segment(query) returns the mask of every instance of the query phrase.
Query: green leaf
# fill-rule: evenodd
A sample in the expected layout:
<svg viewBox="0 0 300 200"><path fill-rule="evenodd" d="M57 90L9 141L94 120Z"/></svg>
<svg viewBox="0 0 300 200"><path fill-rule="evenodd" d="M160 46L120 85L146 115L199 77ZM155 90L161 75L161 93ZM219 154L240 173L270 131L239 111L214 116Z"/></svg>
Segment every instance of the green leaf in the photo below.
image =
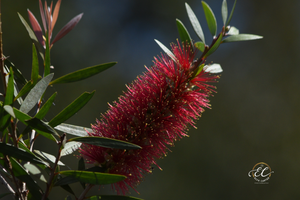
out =
<svg viewBox="0 0 300 200"><path fill-rule="evenodd" d="M196 16L190 6L186 3L185 4L185 5L189 19L192 25L194 30L199 38L201 39L203 43L205 43L205 39L203 31L201 26Z"/></svg>
<svg viewBox="0 0 300 200"><path fill-rule="evenodd" d="M0 102L0 131L4 131L9 125L10 120L11 116L10 114L6 112L3 106L3 104L4 103Z"/></svg>
<svg viewBox="0 0 300 200"><path fill-rule="evenodd" d="M12 68L10 68L9 79L8 77L7 83L7 87L4 103L4 105L11 105L13 104L14 90L14 79L13 72Z"/></svg>
<svg viewBox="0 0 300 200"><path fill-rule="evenodd" d="M176 19L176 23L177 27L180 37L182 43L186 44L191 46L193 50L193 44L190 36L186 28L182 22L178 19Z"/></svg>
<svg viewBox="0 0 300 200"><path fill-rule="evenodd" d="M30 120L31 118L30 116L20 111L15 108L12 109L14 109L14 113L17 119L19 120L26 125L29 125L27 122L27 120ZM32 127L30 126L30 128L31 128L37 131L37 132L45 137L54 141L57 142L57 141L53 135L43 131L44 130L40 130L36 128L38 127Z"/></svg>
<svg viewBox="0 0 300 200"><path fill-rule="evenodd" d="M14 111L13 113L13 109L10 105L6 105L2 107L4 108L3 109L14 118L15 118Z"/></svg>
<svg viewBox="0 0 300 200"><path fill-rule="evenodd" d="M84 159L85 158L81 157L78 162L78 170L85 170L85 164ZM81 182L80 183L83 188L84 190L85 188L85 183Z"/></svg>
<svg viewBox="0 0 300 200"><path fill-rule="evenodd" d="M61 151L61 156L64 156L69 155L76 151L81 145L81 143L79 142L67 142L64 147Z"/></svg>
<svg viewBox="0 0 300 200"><path fill-rule="evenodd" d="M55 92L45 103L38 112L35 116L35 117L39 119L43 119L48 112L57 94L57 92Z"/></svg>
<svg viewBox="0 0 300 200"><path fill-rule="evenodd" d="M46 36L46 47L45 52L44 67L44 77L48 76L50 73L50 64L51 66L50 62L51 64L50 59L50 53L49 40L48 42L49 38L47 33Z"/></svg>
<svg viewBox="0 0 300 200"><path fill-rule="evenodd" d="M239 35L239 30L235 27L230 27L229 32L228 30L227 35Z"/></svg>
<svg viewBox="0 0 300 200"><path fill-rule="evenodd" d="M203 67L203 68L205 72L214 73L219 73L223 72L223 69L222 69L220 64L215 63L213 64L207 65Z"/></svg>
<svg viewBox="0 0 300 200"><path fill-rule="evenodd" d="M57 115L52 119L49 123L50 126L54 127L62 123L78 112L92 97L94 95L94 91L90 93L86 92L85 92L79 97L69 105Z"/></svg>
<svg viewBox="0 0 300 200"><path fill-rule="evenodd" d="M33 43L35 44L39 51L42 58L43 58L43 54L42 53L43 51L39 42L38 41L37 37L36 36L32 30L31 28L23 17L18 13L18 15L21 21L25 27Z"/></svg>
<svg viewBox="0 0 300 200"><path fill-rule="evenodd" d="M220 34L219 37L213 45L205 55L206 57L213 53L219 46L221 44L223 36L224 35Z"/></svg>
<svg viewBox="0 0 300 200"><path fill-rule="evenodd" d="M33 129L39 131L37 132L42 132L55 135L59 136L59 134L50 126L48 124L37 118L32 118L28 120L25 120L26 123Z"/></svg>
<svg viewBox="0 0 300 200"><path fill-rule="evenodd" d="M28 113L38 102L44 93L50 82L53 77L54 74L49 74L49 75L40 80L33 88L26 97L23 102L20 108L20 111L26 113Z"/></svg>
<svg viewBox="0 0 300 200"><path fill-rule="evenodd" d="M202 1L202 4L204 11L207 23L210 31L213 36L215 36L217 32L217 24L215 16L212 10L206 2Z"/></svg>
<svg viewBox="0 0 300 200"><path fill-rule="evenodd" d="M85 171L73 170L68 170L64 171L60 171L59 173L66 176L74 178L78 181L95 185L99 185L110 184L118 182L123 180L127 177L125 176L116 174L112 174L96 172Z"/></svg>
<svg viewBox="0 0 300 200"><path fill-rule="evenodd" d="M205 50L205 44L203 42L197 41L199 42L195 42L194 45L194 46L202 52Z"/></svg>
<svg viewBox="0 0 300 200"><path fill-rule="evenodd" d="M263 37L258 35L248 34L241 34L237 35L233 35L226 38L222 41L222 43L231 42L242 41L251 40L262 39Z"/></svg>
<svg viewBox="0 0 300 200"><path fill-rule="evenodd" d="M233 7L229 16L228 20L226 24L226 26L228 26L232 18L235 8L237 0L235 0Z"/></svg>
<svg viewBox="0 0 300 200"><path fill-rule="evenodd" d="M52 155L42 151L38 150L34 150L34 154L35 153L45 160L48 161L53 162L51 163L55 163L56 159L56 157ZM65 166L65 164L60 161L58 161L58 165L63 166Z"/></svg>
<svg viewBox="0 0 300 200"><path fill-rule="evenodd" d="M11 68L12 66L14 73L14 77L17 82L23 85L25 85L27 82L26 78L25 78L19 70L19 69L16 68L12 62L7 59L9 58L5 58L4 63L7 69Z"/></svg>
<svg viewBox="0 0 300 200"><path fill-rule="evenodd" d="M59 186L61 187L68 192L74 195L75 196L76 196L72 189L69 185L63 185ZM71 200L72 200L72 199L69 195L68 197L70 197L66 199Z"/></svg>
<svg viewBox="0 0 300 200"><path fill-rule="evenodd" d="M222 17L224 26L226 23L226 22L228 15L227 1L225 0L223 0L222 6L221 9Z"/></svg>
<svg viewBox="0 0 300 200"><path fill-rule="evenodd" d="M15 98L14 101L18 99L20 97L29 92L33 87L34 86L31 81L28 81L23 87Z"/></svg>
<svg viewBox="0 0 300 200"><path fill-rule="evenodd" d="M42 160L32 154L29 153L22 149L18 148L15 147L9 144L4 143L0 143L0 152L11 157L13 157L17 159L20 159L24 161L28 161L34 163L41 164L45 164Z"/></svg>
<svg viewBox="0 0 300 200"><path fill-rule="evenodd" d="M39 74L39 65L37 52L34 44L32 44L32 66L31 79L34 86L37 83Z"/></svg>
<svg viewBox="0 0 300 200"><path fill-rule="evenodd" d="M155 41L162 49L174 62L177 62L176 59L175 55L164 45L159 41L155 39L154 38Z"/></svg>
<svg viewBox="0 0 300 200"><path fill-rule="evenodd" d="M69 139L68 141L75 141L93 145L109 148L124 149L141 149L141 147L137 145L127 142L110 138L102 137L98 137L94 136L96 137L77 137Z"/></svg>
<svg viewBox="0 0 300 200"><path fill-rule="evenodd" d="M84 127L72 125L70 124L61 123L60 125L53 127L57 130L73 135L83 137L88 135L87 132L87 131L89 132L93 132L92 129Z"/></svg>
<svg viewBox="0 0 300 200"><path fill-rule="evenodd" d="M93 196L88 199L89 200L144 200L142 199L130 196L114 195L102 195L100 196Z"/></svg>
<svg viewBox="0 0 300 200"><path fill-rule="evenodd" d="M115 62L110 62L112 63L107 63L94 66L85 68L68 74L54 80L50 83L50 85L60 83L68 83L82 80L88 78L97 74L111 67L117 63Z"/></svg>
<svg viewBox="0 0 300 200"><path fill-rule="evenodd" d="M10 160L11 162L14 175L16 177L22 181L26 183L26 185L30 192L34 200L35 199L42 199L42 197L43 193L41 188L38 185L26 171L15 159L11 158Z"/></svg>

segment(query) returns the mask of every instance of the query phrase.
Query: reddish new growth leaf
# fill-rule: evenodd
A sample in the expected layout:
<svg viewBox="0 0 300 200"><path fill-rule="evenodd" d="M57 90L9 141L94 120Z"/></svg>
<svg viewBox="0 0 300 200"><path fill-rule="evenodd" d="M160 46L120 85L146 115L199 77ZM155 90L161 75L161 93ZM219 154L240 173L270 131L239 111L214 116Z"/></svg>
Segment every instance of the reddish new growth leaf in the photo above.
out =
<svg viewBox="0 0 300 200"><path fill-rule="evenodd" d="M166 155L169 146L172 146L175 141L187 135L188 125L195 126L195 120L200 117L205 108L210 108L208 97L214 92L215 87L210 85L209 82L216 82L219 76L207 73L203 70L194 78L192 70L196 69L194 60L195 54L190 49L172 44L172 51L176 58L176 63L166 55L162 55L161 58L155 58L154 65L127 87L128 89L113 105L109 105L109 110L92 126L93 132L89 133L90 136L100 136L117 139L133 143L143 147L139 150L125 150L105 148L91 145L83 144L80 152L87 162L101 167L105 172L124 175L128 177L124 181L113 184L112 187L116 189L118 193L127 193L129 187L134 188L142 180L145 173L151 173L151 165L156 164L156 160Z"/></svg>

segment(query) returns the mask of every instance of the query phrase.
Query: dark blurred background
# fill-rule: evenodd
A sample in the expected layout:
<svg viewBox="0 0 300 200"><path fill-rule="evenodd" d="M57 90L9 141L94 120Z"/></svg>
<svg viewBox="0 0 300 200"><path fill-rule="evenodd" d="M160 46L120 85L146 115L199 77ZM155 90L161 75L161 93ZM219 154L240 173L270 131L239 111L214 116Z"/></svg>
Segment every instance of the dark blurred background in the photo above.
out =
<svg viewBox="0 0 300 200"><path fill-rule="evenodd" d="M300 140L299 105L300 100L299 57L300 36L299 15L300 1L296 0L283 1L277 0L270 1L250 0L237 2L236 9L230 25L238 28L241 33L251 33L264 36L264 40L223 44L208 60L221 64L224 71L218 85L218 93L211 99L212 109L206 111L197 123L198 130L191 128L187 137L176 143L167 157L158 161L163 171L154 166L154 174L146 175L144 180L137 188L141 195L132 191L130 195L149 200L160 199L170 199L174 200L191 199L215 200L222 199L299 199ZM185 24L193 39L198 40L188 20L183 0L143 0L116 0L110 1L88 0L63 0L58 21L54 30L54 35L73 17L82 12L84 13L82 20L67 36L55 44L51 53L56 78L73 71L105 62L118 61L117 65L98 75L80 82L63 85L56 85L48 90L49 94L58 92L55 103L47 117L49 120L85 91L97 91L88 104L67 122L73 124L89 127L108 108L107 103L115 101L125 88L125 84L130 83L145 70L144 65L150 67L154 56L160 55L161 50L153 39L157 39L167 46L170 42L174 42L179 37L174 19L178 18ZM11 0L2 2L4 53L25 75L29 80L31 69L31 41L17 14L18 11L28 21L26 8L29 8L41 23L37 0ZM247 175L254 165L259 162L267 162L274 172L267 185L254 184L255 180ZM204 30L207 42L211 39L200 0L189 0L187 2L195 12ZM219 31L222 25L221 10L222 0L206 0L216 15ZM41 144L35 147L50 153L57 151L55 146L45 146L46 141L41 140ZM50 199L63 199L67 193L56 187ZM73 156L61 159L73 168L77 168L77 158ZM109 187L96 187L90 193L104 194L111 193ZM78 195L82 189L80 185L71 185ZM228 0L228 6L230 10L234 1Z"/></svg>

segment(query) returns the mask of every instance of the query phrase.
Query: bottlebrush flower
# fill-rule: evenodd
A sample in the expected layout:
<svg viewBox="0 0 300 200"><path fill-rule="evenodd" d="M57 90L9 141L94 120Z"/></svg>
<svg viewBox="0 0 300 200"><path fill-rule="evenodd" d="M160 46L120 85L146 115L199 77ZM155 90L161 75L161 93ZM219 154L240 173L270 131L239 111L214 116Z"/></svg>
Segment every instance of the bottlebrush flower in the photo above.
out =
<svg viewBox="0 0 300 200"><path fill-rule="evenodd" d="M99 136L117 139L133 143L142 147L142 149L136 150L125 150L105 148L86 144L82 145L80 152L87 162L101 167L106 173L120 174L128 177L124 181L113 184L118 193L125 194L128 190L128 186L134 188L143 178L143 174L147 173L151 173L151 166L156 163L156 159L165 156L169 146L172 146L175 141L187 135L188 125L195 126L195 120L200 117L205 108L210 108L208 97L214 92L215 87L209 84L209 82L214 82L220 77L202 70L199 74L195 74L195 69L199 66L195 66L198 62L193 62L196 54L188 47L182 47L178 42L178 45L172 44L172 50L175 57L171 58L165 55L155 58L154 65L143 74L136 79L133 83L126 87L129 89L120 97L118 101L109 106L109 110L92 126L93 132L89 133L90 136Z"/></svg>

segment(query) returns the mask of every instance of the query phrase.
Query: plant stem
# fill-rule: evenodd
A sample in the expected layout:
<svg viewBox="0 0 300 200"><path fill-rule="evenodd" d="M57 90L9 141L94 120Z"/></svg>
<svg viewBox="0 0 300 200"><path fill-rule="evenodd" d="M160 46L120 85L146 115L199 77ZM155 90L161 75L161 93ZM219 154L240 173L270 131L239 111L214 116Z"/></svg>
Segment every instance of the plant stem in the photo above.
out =
<svg viewBox="0 0 300 200"><path fill-rule="evenodd" d="M79 197L78 200L83 200L85 197L87 193L94 185L90 184L88 184L85 189Z"/></svg>
<svg viewBox="0 0 300 200"><path fill-rule="evenodd" d="M2 34L2 25L1 14L2 16L1 9L1 0L0 1L0 70L2 78L4 90L4 94L6 94L6 89L7 87L5 77L6 75L4 71L4 62L3 49Z"/></svg>

